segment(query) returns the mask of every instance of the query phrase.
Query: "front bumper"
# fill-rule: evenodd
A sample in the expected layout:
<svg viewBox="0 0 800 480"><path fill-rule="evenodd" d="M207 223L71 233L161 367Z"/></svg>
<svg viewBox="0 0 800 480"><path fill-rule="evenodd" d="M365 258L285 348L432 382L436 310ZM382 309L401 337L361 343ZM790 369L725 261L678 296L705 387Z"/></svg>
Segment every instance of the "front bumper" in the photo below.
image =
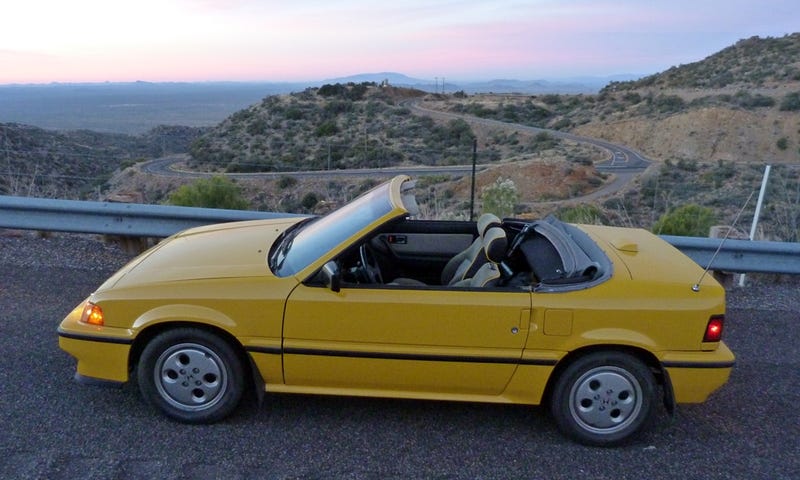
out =
<svg viewBox="0 0 800 480"><path fill-rule="evenodd" d="M133 342L133 333L128 329L124 329L104 326L100 327L79 322L85 301L75 308L61 323L58 329L59 341L59 347L77 359L77 367L76 378L93 379L114 382L126 382L128 378L128 362L130 349Z"/></svg>
<svg viewBox="0 0 800 480"><path fill-rule="evenodd" d="M660 360L663 368L671 382L675 403L702 403L715 391L724 385L728 380L735 361L734 355L724 342L720 342L717 350L705 352L671 352L664 354Z"/></svg>

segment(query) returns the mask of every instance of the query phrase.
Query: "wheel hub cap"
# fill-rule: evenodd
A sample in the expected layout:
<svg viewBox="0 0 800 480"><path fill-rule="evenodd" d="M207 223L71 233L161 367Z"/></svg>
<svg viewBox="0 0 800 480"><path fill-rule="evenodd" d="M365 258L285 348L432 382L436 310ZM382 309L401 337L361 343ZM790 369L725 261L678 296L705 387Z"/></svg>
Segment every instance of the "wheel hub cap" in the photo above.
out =
<svg viewBox="0 0 800 480"><path fill-rule="evenodd" d="M172 405L185 411L194 411L208 408L218 402L226 388L227 382L222 360L212 351L201 345L193 344L180 344L168 349L158 358L154 374L156 387L163 398Z"/></svg>
<svg viewBox="0 0 800 480"><path fill-rule="evenodd" d="M597 433L612 433L622 429L636 418L642 406L642 395L641 388L637 380L625 370L614 367L602 367L593 369L585 373L574 385L570 394L570 412L575 420L582 428Z"/></svg>

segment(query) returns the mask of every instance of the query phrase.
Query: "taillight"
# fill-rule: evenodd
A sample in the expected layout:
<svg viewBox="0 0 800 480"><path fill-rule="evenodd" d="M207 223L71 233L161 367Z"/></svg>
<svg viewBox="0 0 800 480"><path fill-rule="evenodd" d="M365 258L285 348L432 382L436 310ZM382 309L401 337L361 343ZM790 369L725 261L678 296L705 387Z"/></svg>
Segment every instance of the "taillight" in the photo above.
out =
<svg viewBox="0 0 800 480"><path fill-rule="evenodd" d="M718 342L721 340L724 326L724 315L713 315L709 320L705 332L703 339L703 342Z"/></svg>
<svg viewBox="0 0 800 480"><path fill-rule="evenodd" d="M87 302L83 310L81 318L81 322L91 324L91 325L102 326L104 325L104 318L102 308L90 302Z"/></svg>

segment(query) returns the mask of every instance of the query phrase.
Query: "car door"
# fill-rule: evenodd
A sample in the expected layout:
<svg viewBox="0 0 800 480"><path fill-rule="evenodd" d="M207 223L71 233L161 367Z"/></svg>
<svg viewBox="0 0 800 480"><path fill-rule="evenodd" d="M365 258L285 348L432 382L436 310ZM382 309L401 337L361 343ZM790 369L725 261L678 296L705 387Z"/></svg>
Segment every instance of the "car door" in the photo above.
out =
<svg viewBox="0 0 800 480"><path fill-rule="evenodd" d="M286 305L284 323L284 379L287 385L327 388L374 393L384 392L430 394L498 395L503 391L518 363L528 332L531 305L530 293L522 291L479 289L372 287L344 286L338 293L328 288L301 284L291 294Z"/></svg>

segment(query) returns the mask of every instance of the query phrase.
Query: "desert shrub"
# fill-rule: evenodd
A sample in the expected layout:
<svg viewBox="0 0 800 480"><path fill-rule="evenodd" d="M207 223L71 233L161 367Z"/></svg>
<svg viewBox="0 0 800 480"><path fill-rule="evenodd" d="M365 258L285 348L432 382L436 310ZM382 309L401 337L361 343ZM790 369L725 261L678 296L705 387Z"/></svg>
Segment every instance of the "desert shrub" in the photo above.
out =
<svg viewBox="0 0 800 480"><path fill-rule="evenodd" d="M514 212L514 208L519 199L519 193L516 186L512 180L499 177L495 182L482 188L481 192L481 196L483 203L483 213L492 213L501 218L511 216Z"/></svg>
<svg viewBox="0 0 800 480"><path fill-rule="evenodd" d="M173 205L210 208L239 209L245 209L249 206L242 195L239 187L227 177L217 176L205 179L200 179L190 184L182 186L171 194L168 202Z"/></svg>
<svg viewBox="0 0 800 480"><path fill-rule="evenodd" d="M557 94L545 94L540 97L541 101L544 103L548 105L554 106L559 104L563 101L562 100L561 96Z"/></svg>
<svg viewBox="0 0 800 480"><path fill-rule="evenodd" d="M296 178L289 176L282 176L278 179L277 184L278 188L282 190L295 186L298 182Z"/></svg>
<svg viewBox="0 0 800 480"><path fill-rule="evenodd" d="M685 106L685 101L680 96L674 95L660 95L653 100L654 107L661 113L671 113L681 111Z"/></svg>
<svg viewBox="0 0 800 480"><path fill-rule="evenodd" d="M556 216L563 221L568 223L589 224L605 224L607 220L603 212L598 206L591 204L580 204L582 205L570 206L558 210Z"/></svg>
<svg viewBox="0 0 800 480"><path fill-rule="evenodd" d="M734 97L738 105L744 108L773 107L776 103L774 99L771 97L760 94L756 94L754 95L746 91L738 91Z"/></svg>
<svg viewBox="0 0 800 480"><path fill-rule="evenodd" d="M785 137L781 137L776 141L776 145L779 150L784 151L788 148L788 139Z"/></svg>
<svg viewBox="0 0 800 480"><path fill-rule="evenodd" d="M641 102L642 98L640 94L636 92L627 92L622 97L624 101L630 104L636 104Z"/></svg>
<svg viewBox="0 0 800 480"><path fill-rule="evenodd" d="M325 97L340 96L344 95L346 91L346 87L339 83L334 84L324 84L317 90L317 94Z"/></svg>
<svg viewBox="0 0 800 480"><path fill-rule="evenodd" d="M704 237L708 235L711 226L717 222L713 211L709 208L700 206L696 204L688 204L677 208L661 216L652 229L654 233L666 235L691 236Z"/></svg>
<svg viewBox="0 0 800 480"><path fill-rule="evenodd" d="M784 96L779 108L782 111L796 111L800 110L800 92L793 92Z"/></svg>
<svg viewBox="0 0 800 480"><path fill-rule="evenodd" d="M268 128L266 119L262 118L257 118L248 125L246 130L249 134L254 136L266 133Z"/></svg>
<svg viewBox="0 0 800 480"><path fill-rule="evenodd" d="M339 129L335 121L329 120L320 124L315 131L316 136L321 137L327 137L335 135L339 130Z"/></svg>
<svg viewBox="0 0 800 480"><path fill-rule="evenodd" d="M557 138L545 131L543 131L536 134L531 142L531 146L535 152L547 150L553 148L558 145L559 142Z"/></svg>
<svg viewBox="0 0 800 480"><path fill-rule="evenodd" d="M313 192L307 192L303 197L300 204L306 211L312 211L314 207L318 204L320 200L317 194Z"/></svg>

